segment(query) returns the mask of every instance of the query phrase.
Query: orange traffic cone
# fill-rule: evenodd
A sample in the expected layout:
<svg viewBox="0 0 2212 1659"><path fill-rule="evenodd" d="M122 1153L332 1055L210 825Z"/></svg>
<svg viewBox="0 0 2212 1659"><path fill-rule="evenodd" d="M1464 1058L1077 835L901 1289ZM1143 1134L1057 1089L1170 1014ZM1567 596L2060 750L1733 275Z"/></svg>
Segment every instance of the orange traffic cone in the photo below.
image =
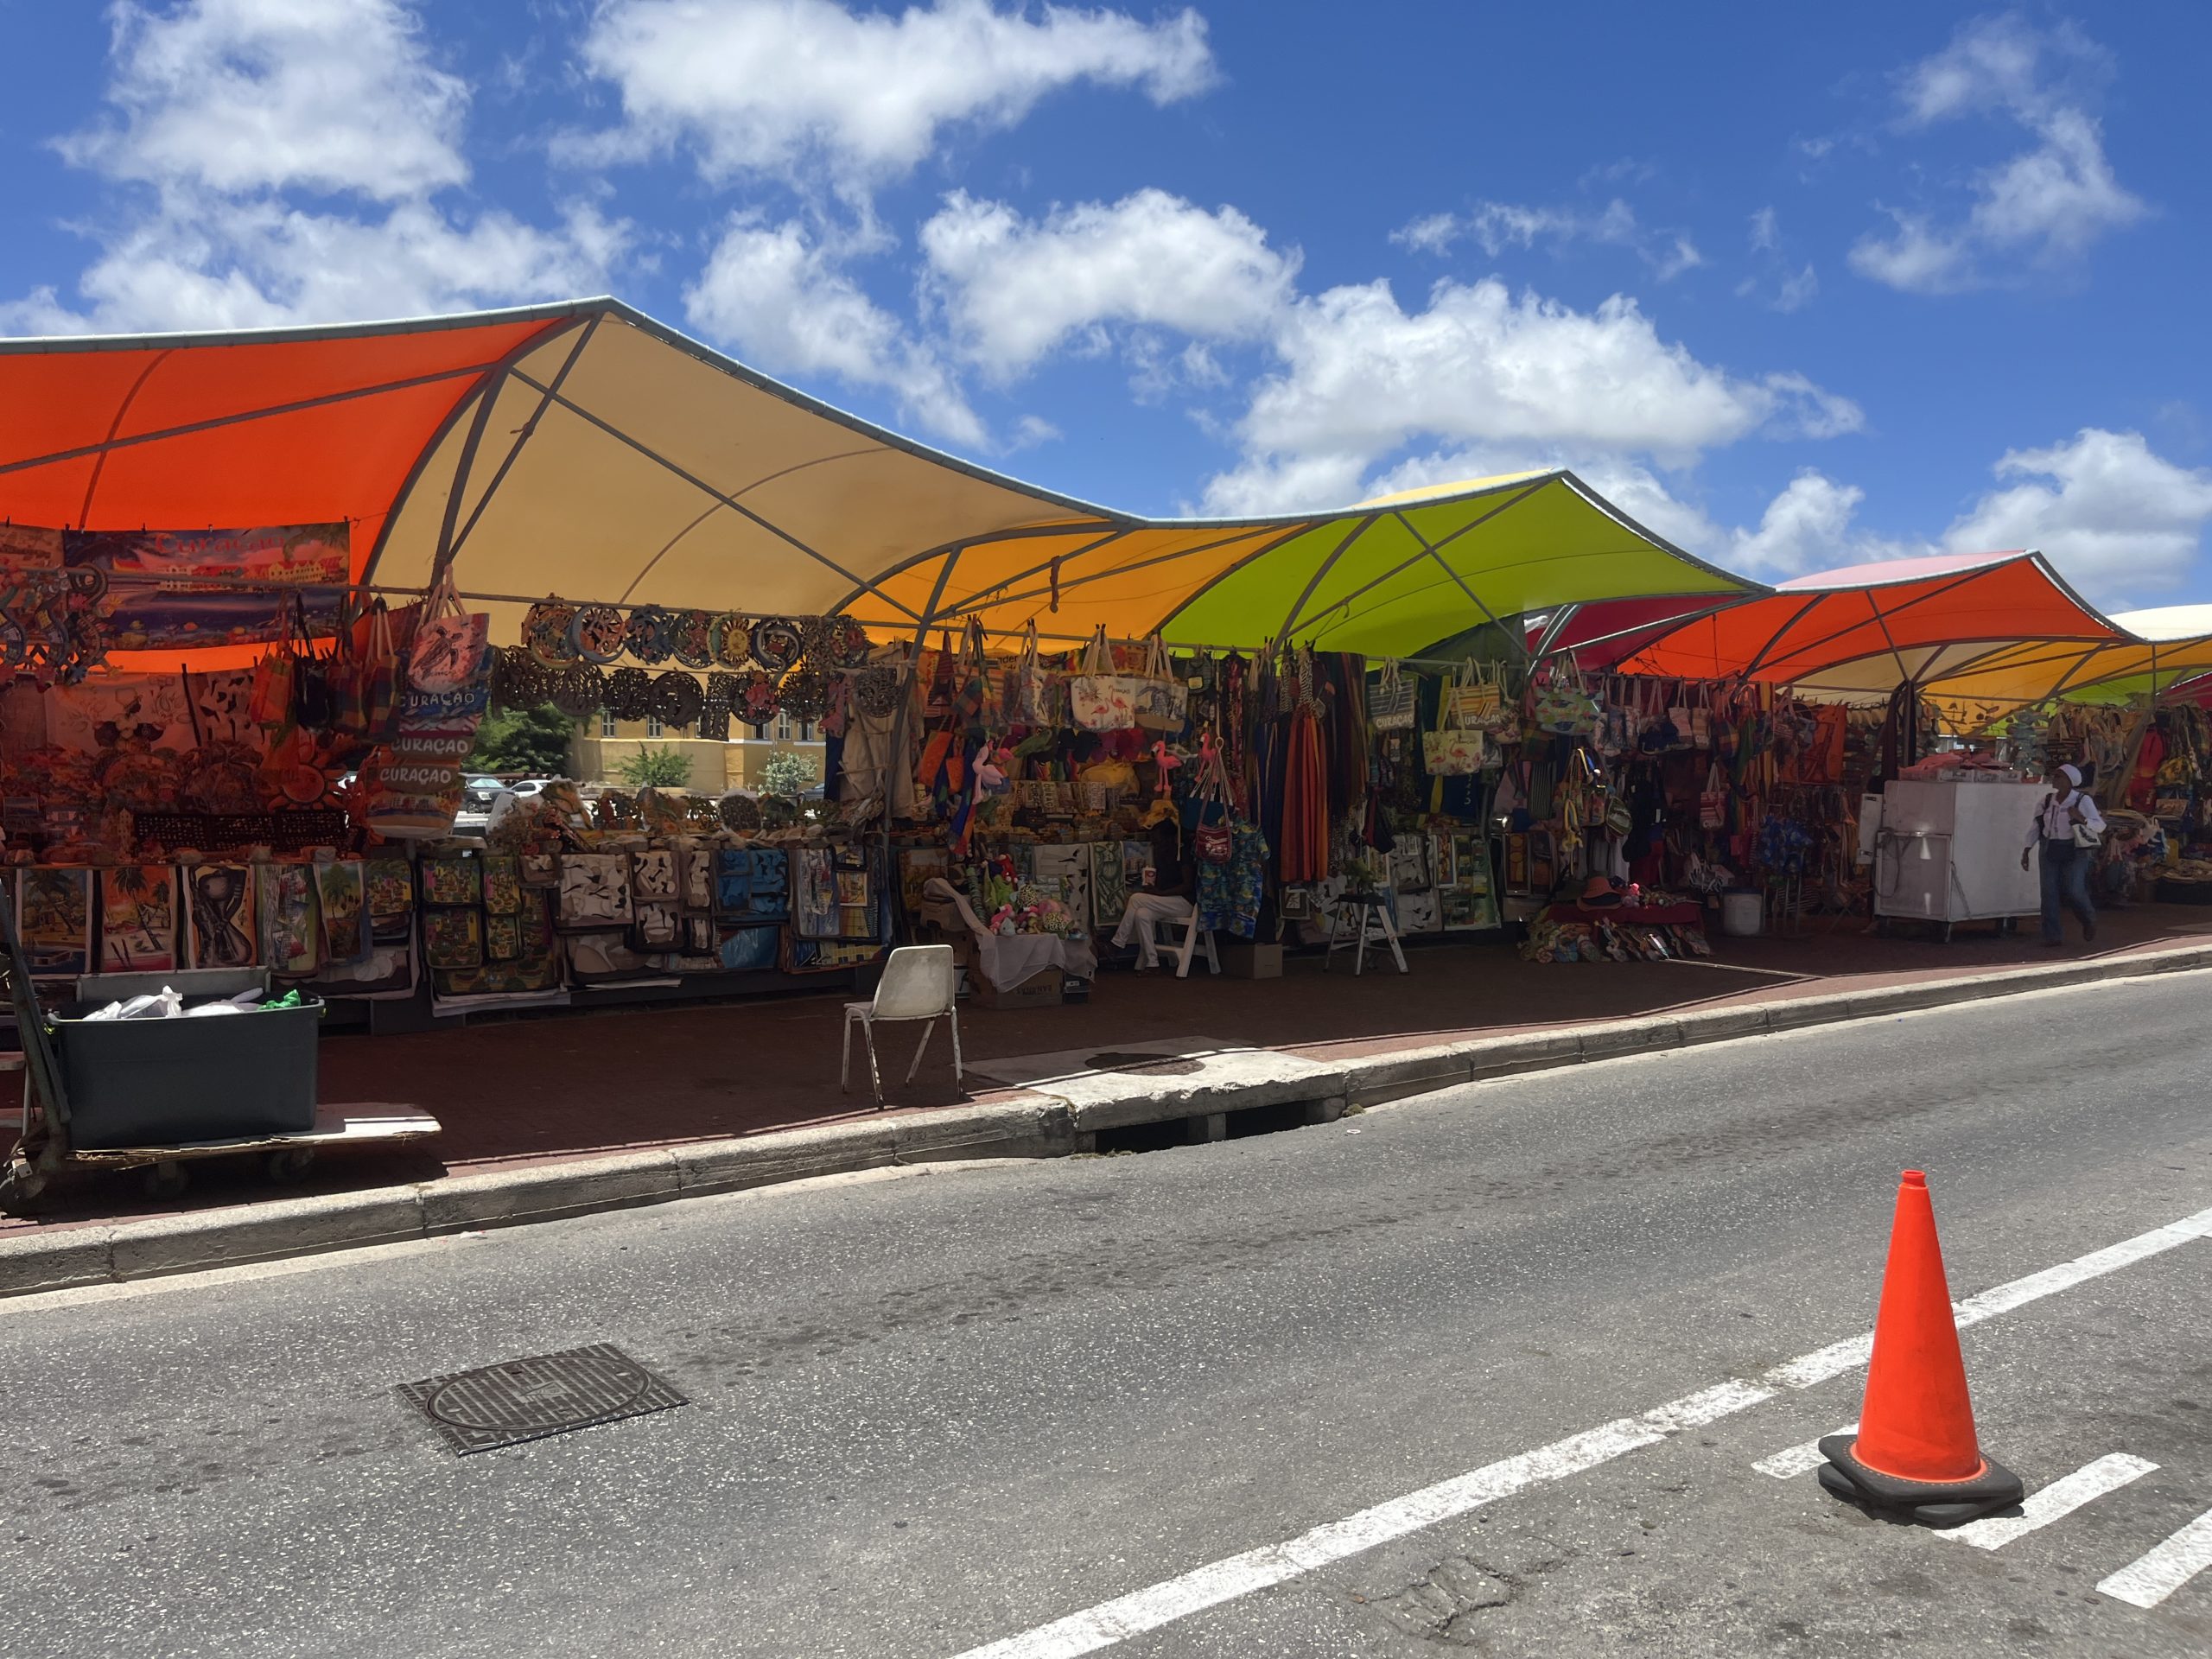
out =
<svg viewBox="0 0 2212 1659"><path fill-rule="evenodd" d="M1983 1457L1979 1447L1955 1319L1924 1173L1907 1169L1900 1184L1859 1432L1822 1439L1819 1448L1829 1462L1818 1471L1823 1485L1843 1497L1885 1509L1910 1511L1914 1518L1936 1526L1952 1525L2020 1501L2024 1489L2019 1478Z"/></svg>

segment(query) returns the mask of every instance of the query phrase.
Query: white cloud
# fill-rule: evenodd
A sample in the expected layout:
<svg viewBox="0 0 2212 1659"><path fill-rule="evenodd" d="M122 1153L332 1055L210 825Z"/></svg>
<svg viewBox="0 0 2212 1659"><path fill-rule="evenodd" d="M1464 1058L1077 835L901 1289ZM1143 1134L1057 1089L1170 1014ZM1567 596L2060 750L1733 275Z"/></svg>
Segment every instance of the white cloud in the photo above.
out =
<svg viewBox="0 0 2212 1659"><path fill-rule="evenodd" d="M1870 233L1853 245L1847 257L1851 267L1861 275L1901 290L1927 294L1953 293L1980 285L1982 280L1964 236L1936 229L1926 217L1884 207L1896 223L1896 234L1885 239Z"/></svg>
<svg viewBox="0 0 2212 1659"><path fill-rule="evenodd" d="M1749 223L1749 242L1757 270L1739 283L1735 291L1740 296L1759 296L1771 310L1789 315L1801 309L1817 296L1819 284L1815 269L1809 261L1797 267L1786 250L1776 209L1769 205L1751 214Z"/></svg>
<svg viewBox="0 0 2212 1659"><path fill-rule="evenodd" d="M1363 483L1324 477L1344 489L1336 500L1522 469L1569 466L1622 512L1689 552L1749 575L1775 581L1821 570L1946 551L1980 553L2039 548L2090 601L2112 607L2178 588L2193 570L2212 516L2212 469L2183 468L2154 453L2139 433L2090 428L2044 448L2007 452L1992 469L1999 483L1937 535L1884 536L1858 522L1866 492L1814 468L1801 469L1749 525L1726 525L1655 469L1629 456L1563 448L1537 450L1497 446L1443 451L1412 458ZM1245 481L1294 489L1303 480L1293 470L1268 480L1255 474ZM1257 496L1239 500L1258 512Z"/></svg>
<svg viewBox="0 0 2212 1659"><path fill-rule="evenodd" d="M394 0L198 0L164 13L127 0L113 8L113 118L61 143L65 156L111 176L166 188L189 187L230 194L296 187L327 192L355 192L389 202L461 182L468 175L458 143L468 99L465 84L429 61L413 12Z"/></svg>
<svg viewBox="0 0 2212 1659"><path fill-rule="evenodd" d="M155 215L118 236L78 280L83 306L67 306L49 289L0 308L0 331L48 334L219 329L432 315L522 300L569 297L604 290L611 265L628 246L628 227L579 206L558 231L541 230L500 213L486 213L462 229L426 203L404 203L378 220L310 213L263 201L204 204L191 216Z"/></svg>
<svg viewBox="0 0 2212 1659"><path fill-rule="evenodd" d="M899 320L874 302L842 266L837 249L824 247L793 221L771 226L742 218L730 226L684 298L687 316L696 327L769 372L788 374L828 373L850 385L887 391L898 403L903 416L954 442L982 448L988 435L946 365L930 346L912 336Z"/></svg>
<svg viewBox="0 0 2212 1659"><path fill-rule="evenodd" d="M458 217L435 204L436 193L469 178L461 144L469 90L432 62L413 10L397 0L195 0L160 12L128 0L116 8L108 117L58 145L67 158L118 187L92 230L99 250L67 299L51 286L0 307L0 328L39 333L221 328L418 315L603 290L631 245L632 226L576 200L553 227L533 226L500 211ZM373 205L356 213L332 210L333 195L367 197Z"/></svg>
<svg viewBox="0 0 2212 1659"><path fill-rule="evenodd" d="M1150 326L1205 340L1246 340L1262 334L1289 302L1299 256L1271 249L1262 229L1232 207L1209 212L1161 190L1146 188L1112 204L1088 203L1054 210L1042 220L1026 220L1008 206L955 193L920 231L931 286L959 351L999 382L1014 379L1075 336L1096 335L1110 324ZM1201 355L1185 365L1202 375L1211 363Z"/></svg>
<svg viewBox="0 0 2212 1659"><path fill-rule="evenodd" d="M1945 545L1965 551L2039 547L2093 599L2175 588L2196 560L2207 522L2212 522L2212 470L2180 467L2154 453L2139 433L2084 428L2071 439L2040 449L2008 451L1993 469L1999 480L2017 480L1986 495L1944 534Z"/></svg>
<svg viewBox="0 0 2212 1659"><path fill-rule="evenodd" d="M2023 260L2048 269L2069 266L2104 235L2140 221L2152 210L2120 184L2104 151L2101 128L2087 106L2111 71L2110 57L2066 22L2044 30L2010 13L1964 24L1943 50L1907 69L1900 78L1901 124L1911 130L1973 115L2009 120L2035 138L2032 147L1974 176L1965 215L1945 223L1929 213L1885 208L1897 226L1892 235L1869 232L1852 248L1849 262L1861 275L1907 291L1942 294L1983 286L2000 263L2015 269Z"/></svg>
<svg viewBox="0 0 2212 1659"><path fill-rule="evenodd" d="M1012 127L1045 95L1081 82L1140 89L1160 105L1191 96L1211 86L1215 73L1203 18L1189 9L1147 23L1121 11L997 6L986 0L938 0L896 13L853 10L831 0L607 0L596 14L582 50L588 68L620 87L626 124L613 131L568 142L569 152L588 160L635 159L683 143L695 149L703 172L718 183L752 172L796 179L823 169L849 195L907 174L931 154L949 126Z"/></svg>
<svg viewBox="0 0 2212 1659"><path fill-rule="evenodd" d="M1431 214L1414 220L1394 234L1392 239L1415 251L1441 256L1457 241L1471 237L1492 258L1513 247L1531 248L1541 241L1558 250L1577 242L1629 248L1663 282L1706 262L1686 232L1650 230L1640 224L1629 204L1617 197L1595 212L1573 207L1543 207L1484 200L1469 215Z"/></svg>
<svg viewBox="0 0 2212 1659"><path fill-rule="evenodd" d="M1664 342L1632 300L1617 296L1587 314L1489 279L1474 284L1439 282L1426 310L1408 314L1385 283L1340 287L1298 302L1284 315L1274 340L1283 369L1260 382L1236 433L1246 453L1242 466L1209 485L1208 499L1231 512L1258 501L1288 510L1341 504L1373 467L1414 440L1597 454L1649 454L1677 461L1758 432L1823 437L1859 429L1864 419L1856 405L1791 372L1747 380L1700 362L1681 346Z"/></svg>

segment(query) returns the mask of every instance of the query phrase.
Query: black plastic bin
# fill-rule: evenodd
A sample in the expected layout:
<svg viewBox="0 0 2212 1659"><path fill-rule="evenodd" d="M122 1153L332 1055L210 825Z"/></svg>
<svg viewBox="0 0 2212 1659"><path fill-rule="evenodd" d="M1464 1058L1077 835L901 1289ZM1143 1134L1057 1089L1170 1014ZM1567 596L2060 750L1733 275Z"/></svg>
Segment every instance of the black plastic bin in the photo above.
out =
<svg viewBox="0 0 2212 1659"><path fill-rule="evenodd" d="M314 1128L318 1090L317 1043L322 1002L310 1000L298 1006L209 1017L92 1021L67 1018L54 1020L54 1045L70 1111L72 1143L83 1149L174 1146L195 1141L302 1132Z"/></svg>

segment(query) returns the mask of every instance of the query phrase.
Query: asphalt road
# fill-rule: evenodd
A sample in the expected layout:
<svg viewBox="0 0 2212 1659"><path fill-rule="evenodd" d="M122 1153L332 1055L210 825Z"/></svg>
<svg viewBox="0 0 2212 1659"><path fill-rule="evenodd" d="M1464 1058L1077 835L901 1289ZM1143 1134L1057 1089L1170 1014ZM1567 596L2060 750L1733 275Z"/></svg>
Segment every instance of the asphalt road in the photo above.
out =
<svg viewBox="0 0 2212 1659"><path fill-rule="evenodd" d="M1898 1169L1929 1169L1955 1296L1965 1298L2212 1209L2205 975L2056 993L1481 1084L1289 1133L1146 1154L844 1179L258 1269L0 1304L0 1370L10 1412L0 1655L32 1656L861 1655L950 1659L995 1643L1019 1659L1093 1649L1024 1634L1156 1585L1155 1613L1212 1563L1211 1603L1098 1649L1122 1658L1423 1654L2201 1655L2212 1650L2212 1570L2143 1610L2094 1587L2212 1505L2212 1237L2193 1237L1983 1321L1964 1333L1984 1446L2038 1489L2113 1453L2158 1467L1996 1550L1876 1520L1752 1464L1851 1421L1864 1372L1739 1395L1728 1410L1662 1435L1620 1421L1784 1363L1870 1328ZM462 1459L394 1395L405 1381L592 1342L619 1343L689 1395L684 1408ZM1399 1522L1329 1560L1254 1551L1381 1505ZM1479 1469L1495 1499L1421 1525L1390 1501Z"/></svg>

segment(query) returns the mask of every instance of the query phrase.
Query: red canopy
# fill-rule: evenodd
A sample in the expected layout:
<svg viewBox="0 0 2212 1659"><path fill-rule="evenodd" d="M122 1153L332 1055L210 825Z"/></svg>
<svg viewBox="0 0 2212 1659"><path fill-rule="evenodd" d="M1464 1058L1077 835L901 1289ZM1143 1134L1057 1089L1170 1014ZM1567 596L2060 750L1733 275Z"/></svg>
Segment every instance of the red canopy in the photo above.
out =
<svg viewBox="0 0 2212 1659"><path fill-rule="evenodd" d="M1841 696L1885 695L1897 685L1955 671L2002 645L2022 640L2119 641L2128 636L2075 593L2037 552L1939 556L1855 566L1793 579L1769 594L1681 623L1622 660L1623 671L1689 679L1741 678Z"/></svg>

